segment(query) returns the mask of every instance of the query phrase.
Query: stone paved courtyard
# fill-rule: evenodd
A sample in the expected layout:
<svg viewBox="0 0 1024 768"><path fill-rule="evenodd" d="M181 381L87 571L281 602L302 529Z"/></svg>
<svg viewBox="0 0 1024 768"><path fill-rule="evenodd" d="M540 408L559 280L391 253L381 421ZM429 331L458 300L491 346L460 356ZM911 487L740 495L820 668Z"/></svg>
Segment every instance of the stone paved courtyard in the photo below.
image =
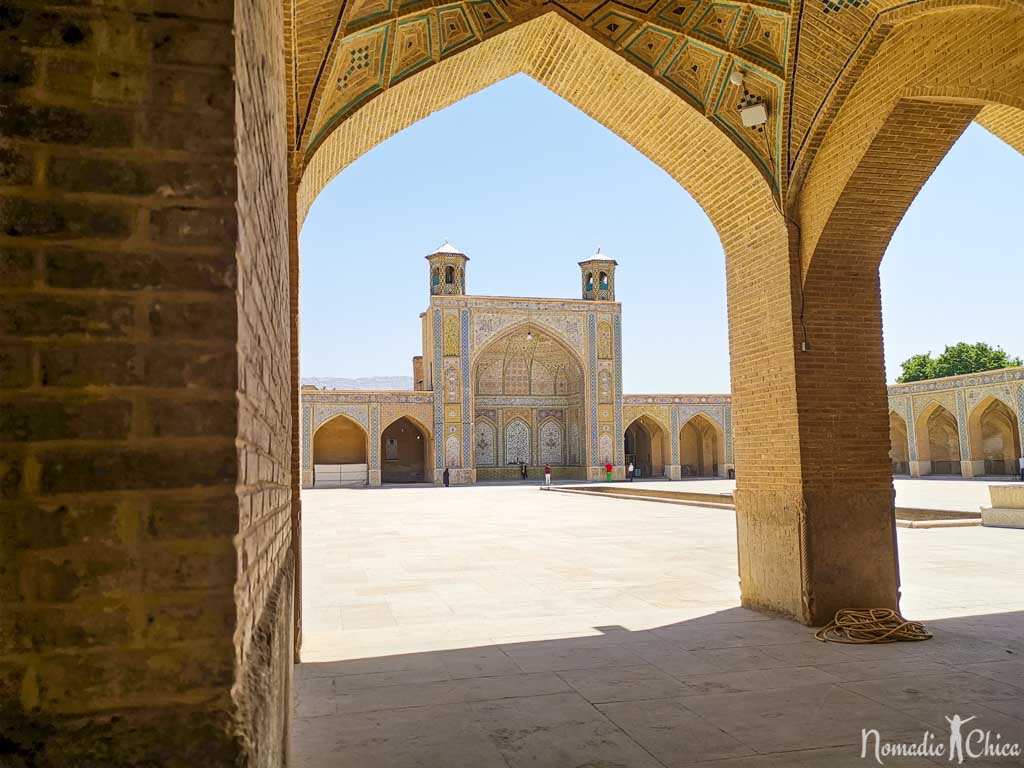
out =
<svg viewBox="0 0 1024 768"><path fill-rule="evenodd" d="M982 528L898 530L905 616L926 621L936 639L920 644L856 647L817 643L808 628L739 608L733 512L542 492L534 486L308 491L303 495L303 662L295 671L293 757L300 768L355 766L362 768L532 766L568 767L673 766L709 761L736 768L875 765L860 760L860 728L876 728L890 741L918 741L929 727L941 742L949 733L944 717L958 713L1007 741L1024 742L1024 532ZM931 765L949 762L891 758L886 765ZM1023 765L1018 757L968 764Z"/></svg>

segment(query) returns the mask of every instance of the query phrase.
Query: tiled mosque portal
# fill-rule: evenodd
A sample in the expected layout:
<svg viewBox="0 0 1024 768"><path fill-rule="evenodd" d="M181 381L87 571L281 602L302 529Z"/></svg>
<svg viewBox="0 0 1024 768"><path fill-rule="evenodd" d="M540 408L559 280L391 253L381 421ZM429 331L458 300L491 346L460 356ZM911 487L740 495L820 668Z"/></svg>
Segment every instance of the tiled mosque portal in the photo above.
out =
<svg viewBox="0 0 1024 768"><path fill-rule="evenodd" d="M636 478L734 477L732 403L730 394L623 394L622 387L623 307L614 299L617 262L599 253L581 263L581 299L473 296L467 293L469 258L447 242L428 258L429 306L421 315L423 354L412 358L414 391L353 391L301 388L302 486L319 488L413 482L442 483L445 469L452 484L514 480L538 478L549 465L556 479L602 480L609 465L614 479L624 479L631 464ZM1024 369L1020 368L888 386L890 457L894 476L958 475L964 477L1017 474L1023 436L1019 414L1024 404Z"/></svg>
<svg viewBox="0 0 1024 768"><path fill-rule="evenodd" d="M622 305L615 300L616 261L600 253L580 263L580 299L475 296L467 293L468 257L447 242L427 258L430 293L428 309L421 314L423 354L413 359L415 392L324 391L305 386L302 391L302 486L379 485L387 480L441 482L446 469L451 484L517 479L537 476L549 465L555 478L603 480L610 465L613 478L622 479L631 463L641 476L729 476L733 469L730 395L622 394ZM397 436L387 432L400 418L414 426ZM398 466L412 460L415 470L395 473Z"/></svg>

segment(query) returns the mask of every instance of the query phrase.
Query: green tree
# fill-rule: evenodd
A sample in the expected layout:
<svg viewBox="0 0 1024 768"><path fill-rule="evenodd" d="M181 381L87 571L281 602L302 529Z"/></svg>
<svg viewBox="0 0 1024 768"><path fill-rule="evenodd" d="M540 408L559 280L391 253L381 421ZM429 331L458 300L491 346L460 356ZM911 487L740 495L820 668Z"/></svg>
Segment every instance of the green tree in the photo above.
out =
<svg viewBox="0 0 1024 768"><path fill-rule="evenodd" d="M903 383L923 380L928 379L933 377L932 370L935 361L931 358L930 352L925 354L917 354L902 363L902 373L897 379L898 382Z"/></svg>
<svg viewBox="0 0 1024 768"><path fill-rule="evenodd" d="M935 358L931 358L931 353L915 355L902 363L902 372L896 381L903 383L1019 366L1023 364L1021 358L1009 357L1003 349L980 342L973 344L962 342L955 345L946 347L943 353Z"/></svg>

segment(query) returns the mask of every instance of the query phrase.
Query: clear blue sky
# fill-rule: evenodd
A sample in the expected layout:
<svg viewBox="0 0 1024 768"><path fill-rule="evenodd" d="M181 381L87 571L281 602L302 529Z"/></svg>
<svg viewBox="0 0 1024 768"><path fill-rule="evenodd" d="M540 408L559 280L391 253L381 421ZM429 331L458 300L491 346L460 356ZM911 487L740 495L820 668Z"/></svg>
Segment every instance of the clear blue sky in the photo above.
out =
<svg viewBox="0 0 1024 768"><path fill-rule="evenodd" d="M411 357L420 352L420 315L429 301L426 255L447 238L470 256L468 284L470 294L579 298L578 262L592 254L596 245L619 261L616 295L623 305L625 391L630 392L727 392L729 388L724 256L711 222L684 189L624 141L522 74L502 82L410 127L357 160L324 190L311 209L301 233L301 375L346 377L411 375ZM987 341L1024 356L1021 295L1024 284L1024 253L1019 228L1024 158L980 127L971 125L924 188L893 238L881 269L888 377L893 381L906 357L960 341Z"/></svg>

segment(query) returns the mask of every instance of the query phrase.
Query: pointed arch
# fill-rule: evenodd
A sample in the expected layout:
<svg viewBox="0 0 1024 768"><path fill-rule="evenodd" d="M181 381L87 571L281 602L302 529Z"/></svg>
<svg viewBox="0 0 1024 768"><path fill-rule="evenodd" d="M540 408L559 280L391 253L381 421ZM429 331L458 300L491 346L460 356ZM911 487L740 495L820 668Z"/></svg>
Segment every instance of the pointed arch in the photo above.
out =
<svg viewBox="0 0 1024 768"><path fill-rule="evenodd" d="M766 214L775 210L772 187L761 167L747 153L755 144L741 149L739 138L732 137L672 89L553 11L548 12L501 32L461 52L430 65L393 84L336 122L307 148L297 192L297 212L300 225L313 201L330 180L364 153L410 125L497 82L518 73L526 74L624 139L679 182L709 215L727 251L746 240L751 213ZM737 188L753 202L753 208L736 205ZM652 116L662 124L672 131L650 131ZM736 183L722 186L720 178L732 178Z"/></svg>
<svg viewBox="0 0 1024 768"><path fill-rule="evenodd" d="M474 351L471 357L471 378L474 394L530 394L535 384L544 383L546 388L544 394L583 394L583 372L587 369L582 356L561 333L540 321L525 319L498 333L480 348ZM529 357L525 336L528 331L535 337L532 344L535 350L544 344L556 346L561 359L548 360L541 363L551 369L535 378L532 367L538 360L537 356ZM516 388L514 392L506 391L505 385L511 372ZM559 391L560 382L565 391Z"/></svg>
<svg viewBox="0 0 1024 768"><path fill-rule="evenodd" d="M566 463L565 452L565 433L564 426L558 418L548 417L541 422L538 429L538 464L545 465L561 465Z"/></svg>
<svg viewBox="0 0 1024 768"><path fill-rule="evenodd" d="M497 465L498 454L497 433L497 425L491 418L478 416L474 425L474 465L488 467Z"/></svg>
<svg viewBox="0 0 1024 768"><path fill-rule="evenodd" d="M627 424L623 436L626 465L633 464L638 477L655 477L667 474L666 467L672 463L671 430L656 416L645 412L638 415Z"/></svg>
<svg viewBox="0 0 1024 768"><path fill-rule="evenodd" d="M916 451L918 459L922 466L921 474L932 474L957 475L961 474L961 455L959 427L955 415L936 400L932 400L918 415L915 423Z"/></svg>
<svg viewBox="0 0 1024 768"><path fill-rule="evenodd" d="M408 411L402 410L397 410L388 412L386 420L382 420L381 429L381 433L390 426L401 419L406 419L410 422L429 439L433 439L433 433L429 425L418 415Z"/></svg>
<svg viewBox="0 0 1024 768"><path fill-rule="evenodd" d="M990 394L978 402L968 415L968 443L973 475L1015 475L1018 470L1018 461L1022 454L1019 415L999 396Z"/></svg>
<svg viewBox="0 0 1024 768"><path fill-rule="evenodd" d="M336 487L340 485L366 485L368 480L369 433L359 422L346 413L336 413L318 426L312 436L313 487Z"/></svg>
<svg viewBox="0 0 1024 768"><path fill-rule="evenodd" d="M505 463L508 465L524 463L530 465L532 461L531 442L531 431L530 426L523 418L515 417L506 424L503 437L505 449Z"/></svg>
<svg viewBox="0 0 1024 768"><path fill-rule="evenodd" d="M581 368L585 366L585 361L582 351L576 348L572 341L566 337L563 331L545 323L543 318L526 317L501 330L483 344L472 350L471 355L471 365L475 368L482 355L512 337L518 335L525 336L527 332L534 332L539 331L557 341Z"/></svg>
<svg viewBox="0 0 1024 768"><path fill-rule="evenodd" d="M711 477L724 475L725 469L726 436L722 425L703 410L690 416L680 428L679 439L680 463L682 476Z"/></svg>
<svg viewBox="0 0 1024 768"><path fill-rule="evenodd" d="M396 483L425 482L428 478L428 467L432 467L433 443L430 433L423 424L412 415L402 414L390 420L380 431L380 467L382 483Z"/></svg>

